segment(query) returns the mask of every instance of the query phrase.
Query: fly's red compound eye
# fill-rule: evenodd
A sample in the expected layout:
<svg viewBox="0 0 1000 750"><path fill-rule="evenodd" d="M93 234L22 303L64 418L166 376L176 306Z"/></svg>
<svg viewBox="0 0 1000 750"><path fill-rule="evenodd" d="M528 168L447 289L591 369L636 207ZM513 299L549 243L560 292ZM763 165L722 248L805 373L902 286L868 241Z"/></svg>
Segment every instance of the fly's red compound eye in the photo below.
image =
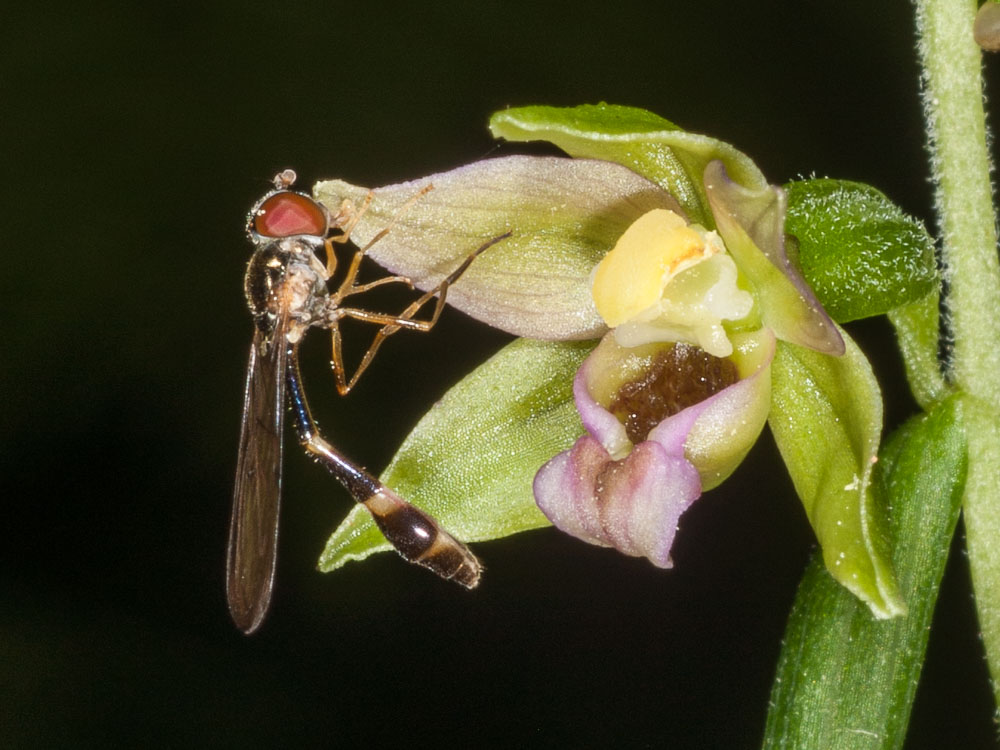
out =
<svg viewBox="0 0 1000 750"><path fill-rule="evenodd" d="M302 194L288 191L276 193L264 200L255 213L253 220L253 227L257 234L263 237L279 238L297 235L308 235L324 237L328 230L328 219L323 209L317 202Z"/></svg>

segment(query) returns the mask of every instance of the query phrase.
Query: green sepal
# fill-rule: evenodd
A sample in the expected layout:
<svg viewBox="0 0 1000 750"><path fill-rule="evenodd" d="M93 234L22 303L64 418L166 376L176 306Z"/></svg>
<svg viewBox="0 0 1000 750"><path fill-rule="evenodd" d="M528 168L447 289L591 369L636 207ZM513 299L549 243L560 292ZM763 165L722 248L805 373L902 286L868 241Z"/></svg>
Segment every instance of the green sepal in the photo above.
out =
<svg viewBox="0 0 1000 750"><path fill-rule="evenodd" d="M772 409L768 420L780 451L822 549L825 565L835 579L868 605L877 618L889 618L906 613L890 563L890 547L885 530L884 509L875 504L871 484L882 428L882 401L878 384L866 358L856 344L841 330L846 347L845 354L837 358L780 341L772 367Z"/></svg>
<svg viewBox="0 0 1000 750"><path fill-rule="evenodd" d="M910 420L887 441L876 474L876 485L890 508L889 531L893 549L892 562L909 609L908 617L874 621L866 607L831 578L817 553L803 576L788 623L772 692L763 748L804 750L902 747L929 634L932 615L958 515L966 471L966 445L960 405L954 397L927 414Z"/></svg>
<svg viewBox="0 0 1000 750"><path fill-rule="evenodd" d="M571 397L574 373L597 342L551 343L528 339L515 340L453 387L415 426L380 479L408 501L432 514L451 534L466 542L484 541L551 524L535 506L531 483L540 466L558 453L569 448L584 430ZM319 570L326 572L391 548L362 506L356 506L330 537L318 563Z"/></svg>
<svg viewBox="0 0 1000 750"><path fill-rule="evenodd" d="M619 163L646 177L670 192L679 202L691 220L711 229L714 225L702 179L706 165L717 158L722 161L732 179L748 188L764 188L767 180L750 158L729 144L714 138L687 132L665 119L641 109L602 103L566 108L543 106L516 107L498 112L491 117L489 125L492 135L512 141L544 140L553 143L571 156L601 159Z"/></svg>
<svg viewBox="0 0 1000 750"><path fill-rule="evenodd" d="M784 239L785 194L781 189L767 185L752 190L732 180L721 162L715 160L705 168L705 184L718 229L730 253L754 290L764 324L772 329L779 339L828 354L839 355L845 350L837 328L787 255Z"/></svg>
<svg viewBox="0 0 1000 750"><path fill-rule="evenodd" d="M860 183L829 179L811 179L789 183L785 188L788 200L784 231L797 239L799 264L803 274L831 317L839 323L886 313L900 306L917 301L933 291L938 283L933 240L920 222L908 216L877 189Z"/></svg>

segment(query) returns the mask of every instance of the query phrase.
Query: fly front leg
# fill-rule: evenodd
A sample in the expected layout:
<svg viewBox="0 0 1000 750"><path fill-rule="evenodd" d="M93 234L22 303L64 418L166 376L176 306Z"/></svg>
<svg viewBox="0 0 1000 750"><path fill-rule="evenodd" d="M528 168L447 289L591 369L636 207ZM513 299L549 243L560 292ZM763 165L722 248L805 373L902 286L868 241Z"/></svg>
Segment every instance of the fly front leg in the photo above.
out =
<svg viewBox="0 0 1000 750"><path fill-rule="evenodd" d="M340 229L340 234L327 238L331 241L341 244L347 243L356 225L368 210L374 198L374 193L370 190L363 200L361 205L357 206L349 199L344 199L337 212L330 221L331 230Z"/></svg>
<svg viewBox="0 0 1000 750"><path fill-rule="evenodd" d="M346 297L364 291L372 286L356 284L357 276L361 262L368 250L387 235L397 223L419 199L433 189L432 185L428 184L415 193L398 209L388 225L381 230L369 241L355 252L342 282L333 296L338 304ZM354 214L347 219L347 228L344 234L338 236L332 241L341 242L346 242L351 232L370 205L373 199L373 193L369 192L366 196L364 203ZM404 277L398 276L388 277L388 280L397 280L412 287L412 282ZM386 282L378 281L374 285Z"/></svg>
<svg viewBox="0 0 1000 750"><path fill-rule="evenodd" d="M330 222L330 230L339 229L341 233L324 238L324 248L326 253L327 279L332 278L337 266L337 259L333 243L344 244L349 243L351 234L360 220L370 207L374 196L373 192L369 190L359 208L349 199L343 200L337 213L332 218ZM352 261L352 266L357 265Z"/></svg>
<svg viewBox="0 0 1000 750"><path fill-rule="evenodd" d="M402 276L394 276L382 277L376 280L362 284L356 284L357 275L360 269L360 264L370 243L363 249L359 249L354 252L343 281L335 292L331 295L331 299L338 305L346 296L362 293L372 288L388 283L402 283L413 289L413 283L409 278ZM339 238L328 238L323 241L326 258L325 278L328 280L333 278L338 264L334 243L339 242ZM385 232L380 232L377 239L383 237Z"/></svg>

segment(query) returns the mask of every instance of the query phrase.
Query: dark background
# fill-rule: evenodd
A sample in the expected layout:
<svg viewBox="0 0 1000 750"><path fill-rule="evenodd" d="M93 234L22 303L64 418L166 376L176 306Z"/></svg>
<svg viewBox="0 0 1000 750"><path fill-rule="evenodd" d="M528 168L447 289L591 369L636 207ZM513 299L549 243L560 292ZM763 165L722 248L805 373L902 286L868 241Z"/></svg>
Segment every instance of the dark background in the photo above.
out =
<svg viewBox="0 0 1000 750"><path fill-rule="evenodd" d="M478 743L489 739L521 745L734 748L758 746L787 611L812 547L811 535L768 434L727 484L705 496L684 518L671 573L543 530L475 547L488 569L481 587L471 595L387 554L328 576L313 571L323 541L350 506L349 497L289 442L277 590L268 622L249 640L230 625L223 593L224 552L250 323L240 291L249 246L243 235L244 214L277 170L294 165L304 186L335 176L370 186L414 178L498 153L484 125L490 113L507 105L612 102L648 108L687 128L729 140L752 156L775 183L812 173L874 183L913 215L931 221L910 4L854 2L696 3L340 3L57 3L44 0L5 9L0 61L4 155L2 309L0 490L6 531L0 550L0 742L5 746L235 746ZM306 382L323 425L347 454L378 470L432 400L507 340L451 311L430 336L396 337L350 398L337 399L318 335L307 359ZM956 546L939 607L907 748L990 746L992 708L962 556ZM886 324L878 321L851 327L887 385L888 421L896 425L912 411Z"/></svg>

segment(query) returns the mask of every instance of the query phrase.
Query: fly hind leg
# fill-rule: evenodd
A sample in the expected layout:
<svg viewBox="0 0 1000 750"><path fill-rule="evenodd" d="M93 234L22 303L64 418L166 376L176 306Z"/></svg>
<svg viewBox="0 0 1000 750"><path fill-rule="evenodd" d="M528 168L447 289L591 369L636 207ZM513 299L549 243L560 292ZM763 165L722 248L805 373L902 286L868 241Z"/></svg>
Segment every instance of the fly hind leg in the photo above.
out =
<svg viewBox="0 0 1000 750"><path fill-rule="evenodd" d="M478 583L482 568L480 562L468 548L440 526L432 516L407 502L363 468L349 460L322 436L312 416L301 381L296 344L289 344L286 359L286 383L295 429L300 443L306 452L321 464L347 489L357 502L365 506L386 538L405 559L429 569L443 578L454 581L467 588L474 588Z"/></svg>
<svg viewBox="0 0 1000 750"><path fill-rule="evenodd" d="M397 315L375 313L357 308L335 307L335 318L331 325L333 357L332 362L339 394L345 395L353 388L362 373L367 369L379 348L387 338L402 329L429 331L437 322L444 308L449 287L456 282L478 255L495 244L510 236L509 232L485 243L475 250L454 270L433 288L413 302ZM352 376L347 378L342 352L342 339L339 327L339 319L347 317L381 326ZM433 297L437 297L431 317L427 319L419 319L415 317ZM362 287L370 288L379 284L397 281L409 284L412 288L412 282L404 277L385 277Z"/></svg>

